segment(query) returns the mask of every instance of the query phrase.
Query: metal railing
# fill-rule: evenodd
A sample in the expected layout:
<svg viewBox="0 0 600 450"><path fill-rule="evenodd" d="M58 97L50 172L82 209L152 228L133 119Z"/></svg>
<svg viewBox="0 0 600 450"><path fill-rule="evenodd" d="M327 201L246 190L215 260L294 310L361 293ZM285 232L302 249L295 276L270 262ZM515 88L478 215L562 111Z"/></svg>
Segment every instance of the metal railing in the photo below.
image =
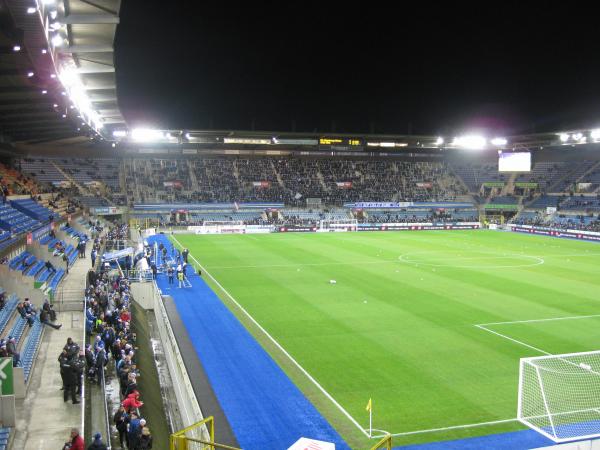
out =
<svg viewBox="0 0 600 450"><path fill-rule="evenodd" d="M106 442L107 450L111 450L111 429L108 408L108 403L107 399L105 379L105 372L104 367L102 367L99 375L101 376L101 389L104 399L103 404L105 420L105 428L104 433L106 437Z"/></svg>
<svg viewBox="0 0 600 450"><path fill-rule="evenodd" d="M373 446L370 450L378 450L383 449L388 450L392 450L392 436L388 434L388 435L385 436Z"/></svg>
<svg viewBox="0 0 600 450"><path fill-rule="evenodd" d="M214 417L210 416L206 418L170 435L170 445L169 450L213 450L217 449L232 450L242 450L240 448L214 442ZM187 434L198 435L202 436L208 434L209 439L187 435Z"/></svg>

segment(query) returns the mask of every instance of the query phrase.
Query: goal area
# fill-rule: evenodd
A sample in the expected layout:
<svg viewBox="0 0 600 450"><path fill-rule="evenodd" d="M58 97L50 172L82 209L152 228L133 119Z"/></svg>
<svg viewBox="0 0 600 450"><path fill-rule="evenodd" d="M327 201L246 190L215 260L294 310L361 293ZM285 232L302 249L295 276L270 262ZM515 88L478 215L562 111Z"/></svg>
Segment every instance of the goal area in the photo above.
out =
<svg viewBox="0 0 600 450"><path fill-rule="evenodd" d="M600 437L600 351L587 352L527 358L520 359L518 407L517 419L521 422L557 443Z"/></svg>

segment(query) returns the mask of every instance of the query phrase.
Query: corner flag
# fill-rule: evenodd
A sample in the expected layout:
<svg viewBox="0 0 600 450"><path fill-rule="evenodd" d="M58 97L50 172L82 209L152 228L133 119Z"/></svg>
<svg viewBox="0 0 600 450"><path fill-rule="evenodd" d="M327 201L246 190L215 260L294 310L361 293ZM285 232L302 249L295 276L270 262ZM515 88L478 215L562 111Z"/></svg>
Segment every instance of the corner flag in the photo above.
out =
<svg viewBox="0 0 600 450"><path fill-rule="evenodd" d="M366 409L369 413L369 437L372 437L372 399L370 398L367 404Z"/></svg>

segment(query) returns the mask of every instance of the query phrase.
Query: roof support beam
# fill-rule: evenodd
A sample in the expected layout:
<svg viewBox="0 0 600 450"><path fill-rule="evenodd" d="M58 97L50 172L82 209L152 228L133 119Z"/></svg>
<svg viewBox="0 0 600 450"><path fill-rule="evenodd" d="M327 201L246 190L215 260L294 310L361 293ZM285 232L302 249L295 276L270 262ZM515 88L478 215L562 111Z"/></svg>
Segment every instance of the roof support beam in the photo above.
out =
<svg viewBox="0 0 600 450"><path fill-rule="evenodd" d="M115 50L111 44L97 44L95 45L73 45L66 47L58 47L58 52L63 54L74 53L101 53L112 52Z"/></svg>
<svg viewBox="0 0 600 450"><path fill-rule="evenodd" d="M114 66L109 66L103 65L97 64L99 65L86 65L82 67L77 68L77 73L82 74L105 73L114 73L115 69Z"/></svg>
<svg viewBox="0 0 600 450"><path fill-rule="evenodd" d="M71 14L64 17L59 22L69 25L78 24L119 24L119 16L111 14Z"/></svg>

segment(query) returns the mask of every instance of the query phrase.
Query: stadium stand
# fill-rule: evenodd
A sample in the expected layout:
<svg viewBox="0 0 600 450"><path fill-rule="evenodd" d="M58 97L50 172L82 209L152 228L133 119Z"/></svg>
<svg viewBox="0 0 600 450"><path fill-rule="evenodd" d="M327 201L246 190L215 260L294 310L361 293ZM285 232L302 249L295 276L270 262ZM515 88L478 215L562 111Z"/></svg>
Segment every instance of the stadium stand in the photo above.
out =
<svg viewBox="0 0 600 450"><path fill-rule="evenodd" d="M17 234L33 230L42 224L38 221L5 203L6 204L0 204L0 228L1 228L14 234Z"/></svg>
<svg viewBox="0 0 600 450"><path fill-rule="evenodd" d="M445 163L392 161L307 159L291 158L207 158L191 160L189 168L184 160L167 164L165 160L147 160L135 159L125 161L128 192L134 203L157 202L258 202L262 201L281 202L293 206L304 205L304 198L322 198L325 204L341 206L344 202L361 201L377 201L383 198L400 201L455 200L467 193ZM379 183L384 178L387 183Z"/></svg>

